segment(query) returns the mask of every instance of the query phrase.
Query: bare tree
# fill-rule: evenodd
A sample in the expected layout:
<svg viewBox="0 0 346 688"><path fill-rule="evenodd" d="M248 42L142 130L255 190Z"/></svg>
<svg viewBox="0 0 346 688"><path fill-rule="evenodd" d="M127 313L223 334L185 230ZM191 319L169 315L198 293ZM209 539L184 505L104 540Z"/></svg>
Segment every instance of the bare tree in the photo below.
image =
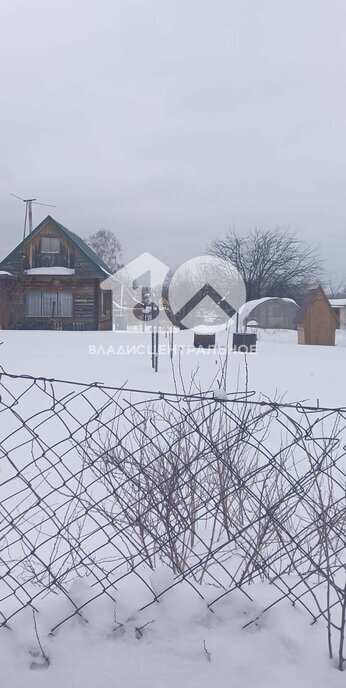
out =
<svg viewBox="0 0 346 688"><path fill-rule="evenodd" d="M210 253L231 262L237 269L243 278L246 286L248 300L271 296L282 297L289 297L299 301L307 288L318 279L322 271L322 264L316 248L309 244L299 240L296 235L284 227L278 227L271 229L257 228L245 235L239 235L234 229L229 231L224 239L214 239L209 247Z"/></svg>
<svg viewBox="0 0 346 688"><path fill-rule="evenodd" d="M116 272L123 265L122 258L122 249L119 241L112 231L104 229L100 229L100 230L89 236L85 241L109 268L110 268L111 272Z"/></svg>
<svg viewBox="0 0 346 688"><path fill-rule="evenodd" d="M325 281L324 286L325 290L329 298L340 299L346 297L346 283L345 279L341 279L336 276L337 275L333 274Z"/></svg>

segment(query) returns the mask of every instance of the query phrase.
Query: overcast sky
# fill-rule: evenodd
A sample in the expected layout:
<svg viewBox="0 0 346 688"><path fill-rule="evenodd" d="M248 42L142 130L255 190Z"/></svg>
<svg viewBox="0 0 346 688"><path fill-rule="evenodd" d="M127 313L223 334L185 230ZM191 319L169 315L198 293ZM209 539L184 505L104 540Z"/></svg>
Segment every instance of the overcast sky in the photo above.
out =
<svg viewBox="0 0 346 688"><path fill-rule="evenodd" d="M146 249L172 266L202 252L211 237L224 235L232 225L242 233L255 226L287 225L303 239L316 242L327 259L329 271L345 275L346 233L346 116L346 0L97 0L0 0L0 136L1 258L21 240L24 206L8 194L12 193L57 205L56 210L35 206L33 223L37 224L48 212L83 237L102 227L115 231L123 246L126 261Z"/></svg>

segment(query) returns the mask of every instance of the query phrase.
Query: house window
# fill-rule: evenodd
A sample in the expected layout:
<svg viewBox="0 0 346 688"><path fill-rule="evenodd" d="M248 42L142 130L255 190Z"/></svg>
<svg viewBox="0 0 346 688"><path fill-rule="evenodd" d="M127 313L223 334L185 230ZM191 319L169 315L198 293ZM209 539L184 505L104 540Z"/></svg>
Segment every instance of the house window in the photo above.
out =
<svg viewBox="0 0 346 688"><path fill-rule="evenodd" d="M73 299L72 292L68 291L60 291L56 292L50 291L29 291L27 295L26 308L26 315L29 317L73 317Z"/></svg>
<svg viewBox="0 0 346 688"><path fill-rule="evenodd" d="M41 237L41 253L48 253L59 254L60 252L60 239L57 237L52 237L54 236L50 237Z"/></svg>

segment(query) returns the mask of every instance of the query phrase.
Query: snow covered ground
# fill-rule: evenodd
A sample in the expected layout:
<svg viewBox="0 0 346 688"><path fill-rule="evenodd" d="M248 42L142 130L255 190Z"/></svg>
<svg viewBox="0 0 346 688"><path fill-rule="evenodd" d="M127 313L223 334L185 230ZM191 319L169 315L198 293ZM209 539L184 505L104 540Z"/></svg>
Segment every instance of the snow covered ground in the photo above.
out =
<svg viewBox="0 0 346 688"><path fill-rule="evenodd" d="M49 668L44 667L38 652L38 645L33 636L24 638L18 644L18 634L5 630L1 631L0 682L4 688L103 688L207 688L214 685L218 688L293 688L338 688L345 685L345 675L331 666L326 656L324 632L320 626L309 626L303 612L284 605L274 609L267 617L263 625L246 630L240 630L245 615L242 600L225 602L221 615L213 615L193 605L187 605L185 600L169 594L164 603L151 610L152 623L143 630L143 636L138 639L133 622L123 634L110 632L110 618L103 616L88 627L76 623L64 628L53 638L45 636L41 629L40 637L43 649L50 659Z"/></svg>
<svg viewBox="0 0 346 688"><path fill-rule="evenodd" d="M242 629L250 612L249 603L243 595L231 595L212 613L182 585L166 593L160 602L149 608L144 627L138 633L138 624L143 625L143 616L137 619L136 590L123 588L115 591L116 609L109 599L101 600L89 614L86 623L75 618L60 628L54 637L48 635L55 612L63 602L56 595L37 616L37 635L31 611L13 621L11 629L0 630L0 686L6 688L33 687L58 688L102 688L162 688L206 688L213 684L219 688L286 687L334 688L345 684L345 675L337 671L327 657L325 625L320 622L313 626L304 611L285 602L274 608L256 625ZM191 332L176 333L174 339L173 374L168 339L160 333L159 372L155 373L151 368L150 333L74 332L2 332L0 336L0 364L5 372L87 382L98 381L110 385L157 391L173 391L174 379L180 391L194 377L195 384L204 390L218 387L227 356L226 335L218 335L218 349L202 352L193 350ZM226 386L228 393L248 388L271 398L283 398L287 401L306 401L326 406L346 406L346 333L338 333L337 347L319 347L297 346L295 332L259 332L257 353L246 355L228 351ZM268 598L268 585L256 583L256 603L260 609ZM117 613L131 620L122 629L115 630ZM77 595L83 595L83 581L77 581ZM47 668L42 657L42 649L51 662ZM161 586L159 570L153 584Z"/></svg>
<svg viewBox="0 0 346 688"><path fill-rule="evenodd" d="M169 354L169 342L164 333L160 333L159 372L155 373L151 367L151 333L100 332L18 331L0 331L0 364L6 372L58 378L68 380L89 382L96 381L119 387L125 384L130 388L153 390L172 391L173 381L171 361ZM241 353L229 351L226 388L230 392L244 388L248 376L248 387L273 399L278 396L288 401L308 400L314 404L319 400L320 404L336 406L345 404L346 378L346 331L338 331L337 347L298 346L296 331L259 331L257 353L245 356ZM190 331L175 333L173 347L174 352L173 361L180 390L179 361L186 386L194 372L196 381L203 390L216 387L220 369L226 358L226 335L222 333L217 336L218 349L212 350L197 350L192 347L193 336Z"/></svg>

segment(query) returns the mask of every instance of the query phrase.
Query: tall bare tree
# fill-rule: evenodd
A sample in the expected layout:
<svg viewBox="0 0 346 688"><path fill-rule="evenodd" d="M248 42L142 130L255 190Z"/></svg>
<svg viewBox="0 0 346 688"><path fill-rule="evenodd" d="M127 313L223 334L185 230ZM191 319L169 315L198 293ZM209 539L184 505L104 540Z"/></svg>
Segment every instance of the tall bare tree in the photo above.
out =
<svg viewBox="0 0 346 688"><path fill-rule="evenodd" d="M324 284L324 288L329 298L339 299L346 298L346 280L338 278L338 276L331 274L329 278L325 280Z"/></svg>
<svg viewBox="0 0 346 688"><path fill-rule="evenodd" d="M119 240L111 230L101 229L100 230L89 236L85 241L109 268L113 272L117 271L123 265L122 250Z"/></svg>
<svg viewBox="0 0 346 688"><path fill-rule="evenodd" d="M317 280L321 279L322 265L317 249L313 246L298 239L296 235L284 227L279 226L272 229L257 228L244 236L231 229L224 239L214 239L209 247L209 252L232 263L243 277L247 292L247 300L257 299L271 296L292 298L299 301L308 287Z"/></svg>

